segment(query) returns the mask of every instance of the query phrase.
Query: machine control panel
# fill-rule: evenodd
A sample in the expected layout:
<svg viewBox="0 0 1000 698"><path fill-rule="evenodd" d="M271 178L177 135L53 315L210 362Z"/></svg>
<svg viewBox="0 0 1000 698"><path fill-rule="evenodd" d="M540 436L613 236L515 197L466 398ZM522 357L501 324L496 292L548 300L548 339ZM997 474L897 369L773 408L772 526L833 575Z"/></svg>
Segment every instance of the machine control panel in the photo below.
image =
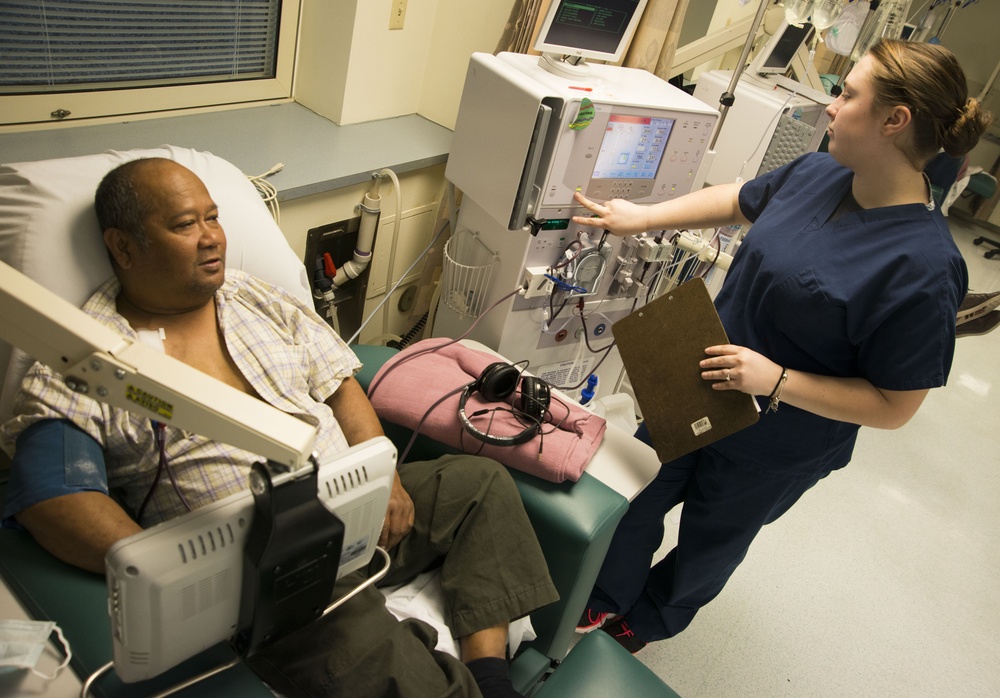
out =
<svg viewBox="0 0 1000 698"><path fill-rule="evenodd" d="M626 199L637 203L655 203L689 191L708 147L717 118L715 114L695 114L667 109L594 103L593 121L586 128L575 130L568 127L578 110L572 106L563 114L564 126L558 130L562 134L553 150L549 172L536 213L539 218L557 218L572 215L574 192L581 191L589 198L600 201L616 198Z"/></svg>

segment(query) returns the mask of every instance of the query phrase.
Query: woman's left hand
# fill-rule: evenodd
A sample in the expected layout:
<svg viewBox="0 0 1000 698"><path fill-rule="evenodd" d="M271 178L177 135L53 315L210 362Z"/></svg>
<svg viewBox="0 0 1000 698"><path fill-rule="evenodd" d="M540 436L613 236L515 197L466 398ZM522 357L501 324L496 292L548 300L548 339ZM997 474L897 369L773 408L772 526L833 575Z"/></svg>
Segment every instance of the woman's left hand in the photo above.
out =
<svg viewBox="0 0 1000 698"><path fill-rule="evenodd" d="M782 367L760 354L745 347L727 344L708 347L705 352L708 357L700 362L701 375L704 380L712 382L712 388L718 390L736 390L752 395L769 396L782 374Z"/></svg>

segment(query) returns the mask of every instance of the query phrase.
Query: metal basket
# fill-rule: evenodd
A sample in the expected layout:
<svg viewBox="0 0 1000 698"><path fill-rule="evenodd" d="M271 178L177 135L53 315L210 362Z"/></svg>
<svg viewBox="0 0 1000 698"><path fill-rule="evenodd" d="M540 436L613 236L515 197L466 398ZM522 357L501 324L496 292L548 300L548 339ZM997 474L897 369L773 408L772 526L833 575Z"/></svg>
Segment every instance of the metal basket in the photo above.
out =
<svg viewBox="0 0 1000 698"><path fill-rule="evenodd" d="M446 306L462 316L474 318L480 316L493 272L499 261L498 255L481 242L477 233L463 230L458 232L445 244L442 277L441 297Z"/></svg>

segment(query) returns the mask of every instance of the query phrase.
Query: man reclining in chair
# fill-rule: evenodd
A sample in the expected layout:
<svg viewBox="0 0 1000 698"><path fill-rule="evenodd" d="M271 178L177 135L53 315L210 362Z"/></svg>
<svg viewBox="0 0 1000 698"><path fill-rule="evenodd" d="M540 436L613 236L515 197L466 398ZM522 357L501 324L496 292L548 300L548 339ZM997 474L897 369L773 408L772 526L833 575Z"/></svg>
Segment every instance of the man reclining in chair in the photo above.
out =
<svg viewBox="0 0 1000 698"><path fill-rule="evenodd" d="M398 622L386 611L381 593L369 588L334 612L252 656L250 665L275 689L289 696L515 696L506 672L507 623L558 598L514 484L503 467L488 459L458 455L429 462L400 464L379 544L391 552L392 566L384 585L403 584L427 569L440 566L449 624L459 641L462 662L434 650L435 632L419 621ZM85 311L128 337L152 336L168 354L286 412L301 415L319 424L315 450L327 456L382 433L377 417L353 374L361 367L351 350L316 314L291 295L241 272L225 269L226 239L215 203L197 175L169 159L129 161L106 175L96 194L96 210L116 274L83 306ZM247 488L247 475L256 455L117 410L73 392L47 367L37 364L29 371L15 404L15 418L2 427L2 445L14 458L4 517L13 517L56 557L85 569L102 573L106 551L115 542L151 525ZM358 574L338 581L338 595L358 583Z"/></svg>

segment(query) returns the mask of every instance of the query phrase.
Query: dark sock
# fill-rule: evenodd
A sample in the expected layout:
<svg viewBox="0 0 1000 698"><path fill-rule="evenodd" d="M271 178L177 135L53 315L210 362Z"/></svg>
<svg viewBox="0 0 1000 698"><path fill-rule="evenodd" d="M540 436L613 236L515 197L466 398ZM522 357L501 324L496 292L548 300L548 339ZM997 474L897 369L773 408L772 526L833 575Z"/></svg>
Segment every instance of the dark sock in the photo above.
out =
<svg viewBox="0 0 1000 698"><path fill-rule="evenodd" d="M508 663L505 659L496 657L484 657L466 663L474 678L484 698L523 698L523 696L514 689L509 675Z"/></svg>

